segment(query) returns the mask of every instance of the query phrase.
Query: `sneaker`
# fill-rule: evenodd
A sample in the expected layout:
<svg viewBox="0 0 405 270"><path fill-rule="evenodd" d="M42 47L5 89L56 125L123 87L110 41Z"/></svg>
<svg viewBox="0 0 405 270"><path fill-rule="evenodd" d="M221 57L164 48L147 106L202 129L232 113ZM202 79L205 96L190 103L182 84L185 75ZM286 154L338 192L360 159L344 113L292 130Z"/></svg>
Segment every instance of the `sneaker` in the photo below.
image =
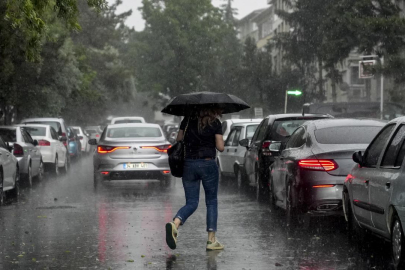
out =
<svg viewBox="0 0 405 270"><path fill-rule="evenodd" d="M224 249L224 245L223 245L219 242L216 240L215 242L207 241L206 251L207 250L222 250Z"/></svg>
<svg viewBox="0 0 405 270"><path fill-rule="evenodd" d="M172 249L176 249L176 245L178 233L178 231L174 223L172 222L170 222L165 225L166 230L166 241L168 246Z"/></svg>

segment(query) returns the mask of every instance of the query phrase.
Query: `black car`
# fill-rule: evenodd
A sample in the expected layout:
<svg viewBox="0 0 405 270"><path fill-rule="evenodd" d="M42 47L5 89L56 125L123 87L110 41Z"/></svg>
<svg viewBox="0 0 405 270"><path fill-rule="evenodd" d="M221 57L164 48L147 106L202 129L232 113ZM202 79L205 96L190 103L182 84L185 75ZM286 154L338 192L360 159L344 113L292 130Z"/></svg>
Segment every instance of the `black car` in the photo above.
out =
<svg viewBox="0 0 405 270"><path fill-rule="evenodd" d="M245 139L240 141L240 145L247 148L240 170L242 174L242 181L249 184L251 186L257 187L260 193L264 192L267 185L269 173L269 167L274 161L274 159L277 154L270 151L271 144L274 142L286 142L292 133L301 125L306 121L320 119L330 118L332 116L324 115L316 115L310 114L306 115L296 114L281 114L277 115L270 115L263 119L256 131L251 141Z"/></svg>
<svg viewBox="0 0 405 270"><path fill-rule="evenodd" d="M283 148L280 144L274 144L270 151L275 152L280 151L280 146L284 149L271 167L271 174L269 180L269 189L270 203L286 210L287 221L291 221L293 217L298 217L303 214L316 215L342 215L342 192L344 181L355 164L351 157L355 151L363 151L385 124L385 122L377 120L333 119L309 121L298 128L290 138Z"/></svg>

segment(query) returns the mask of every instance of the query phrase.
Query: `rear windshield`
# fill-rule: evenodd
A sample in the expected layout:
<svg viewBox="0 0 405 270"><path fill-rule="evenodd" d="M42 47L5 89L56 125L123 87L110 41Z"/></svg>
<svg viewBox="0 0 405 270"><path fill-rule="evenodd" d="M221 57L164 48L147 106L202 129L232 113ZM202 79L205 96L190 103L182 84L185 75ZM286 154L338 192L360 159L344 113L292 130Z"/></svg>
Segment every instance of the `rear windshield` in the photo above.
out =
<svg viewBox="0 0 405 270"><path fill-rule="evenodd" d="M291 136L294 131L305 122L314 119L292 119L294 120L288 119L284 119L286 120L280 119L282 120L276 120L273 124L271 134L270 133L271 138L267 138L276 141L285 141L287 137Z"/></svg>
<svg viewBox="0 0 405 270"><path fill-rule="evenodd" d="M110 128L108 129L106 137L109 138L130 138L149 137L159 137L163 136L159 128L151 127L121 127L117 128Z"/></svg>
<svg viewBox="0 0 405 270"><path fill-rule="evenodd" d="M96 134L97 132L98 131L94 130L87 129L86 132L91 135L92 134Z"/></svg>
<svg viewBox="0 0 405 270"><path fill-rule="evenodd" d="M80 129L74 128L72 129L78 134L80 134Z"/></svg>
<svg viewBox="0 0 405 270"><path fill-rule="evenodd" d="M59 134L60 135L62 134L61 125L59 122L49 121L34 121L30 122L25 122L23 123L39 124L43 124L52 126Z"/></svg>
<svg viewBox="0 0 405 270"><path fill-rule="evenodd" d="M46 136L46 128L44 127L31 127L25 126L24 129L32 136Z"/></svg>
<svg viewBox="0 0 405 270"><path fill-rule="evenodd" d="M6 142L15 142L17 141L16 134L16 130L4 129L0 129L0 137Z"/></svg>
<svg viewBox="0 0 405 270"><path fill-rule="evenodd" d="M383 127L363 126L344 126L342 127L333 127L321 129L315 131L315 137L318 143L323 144L369 144L381 129Z"/></svg>
<svg viewBox="0 0 405 270"><path fill-rule="evenodd" d="M125 119L121 120L118 120L114 121L114 124L118 124L129 123L142 123L142 121L141 120L129 119Z"/></svg>
<svg viewBox="0 0 405 270"><path fill-rule="evenodd" d="M246 133L246 137L247 139L251 140L258 126L258 124L256 125L251 125L247 126Z"/></svg>

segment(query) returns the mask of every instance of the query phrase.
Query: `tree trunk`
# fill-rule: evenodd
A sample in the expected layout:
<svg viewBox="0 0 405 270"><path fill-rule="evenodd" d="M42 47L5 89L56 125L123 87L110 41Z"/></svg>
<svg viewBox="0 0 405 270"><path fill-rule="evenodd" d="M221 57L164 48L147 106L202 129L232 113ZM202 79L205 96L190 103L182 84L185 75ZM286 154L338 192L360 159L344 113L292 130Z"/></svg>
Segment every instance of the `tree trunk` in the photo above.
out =
<svg viewBox="0 0 405 270"><path fill-rule="evenodd" d="M332 86L331 84L332 88L332 98L334 103L338 102L337 101L336 85L336 83L334 79L332 77Z"/></svg>
<svg viewBox="0 0 405 270"><path fill-rule="evenodd" d="M318 63L319 81L318 80L319 88L319 100L322 101L326 98L324 97L323 80L323 72L322 57L318 57Z"/></svg>

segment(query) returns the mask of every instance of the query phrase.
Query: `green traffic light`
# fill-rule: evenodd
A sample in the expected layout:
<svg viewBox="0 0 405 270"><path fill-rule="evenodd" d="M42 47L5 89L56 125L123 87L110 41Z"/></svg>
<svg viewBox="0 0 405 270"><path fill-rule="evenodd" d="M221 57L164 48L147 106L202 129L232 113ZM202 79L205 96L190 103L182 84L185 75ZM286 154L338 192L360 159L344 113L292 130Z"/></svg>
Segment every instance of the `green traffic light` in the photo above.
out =
<svg viewBox="0 0 405 270"><path fill-rule="evenodd" d="M298 96L302 95L302 91L300 90L291 90L287 91L288 96L289 95L293 95Z"/></svg>

